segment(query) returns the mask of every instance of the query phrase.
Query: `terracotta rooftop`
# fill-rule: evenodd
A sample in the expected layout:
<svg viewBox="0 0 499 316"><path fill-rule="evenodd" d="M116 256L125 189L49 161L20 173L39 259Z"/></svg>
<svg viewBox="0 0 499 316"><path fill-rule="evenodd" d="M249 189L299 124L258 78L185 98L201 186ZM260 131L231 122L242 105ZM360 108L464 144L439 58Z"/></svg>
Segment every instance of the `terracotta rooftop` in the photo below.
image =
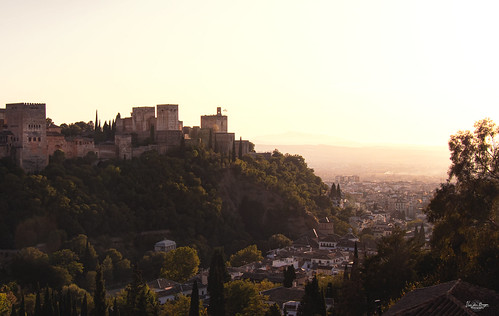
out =
<svg viewBox="0 0 499 316"><path fill-rule="evenodd" d="M265 295L269 297L269 301L273 302L277 304L281 307L283 303L290 301L300 301L302 298L305 292L303 288L295 288L278 287L272 289L261 292L261 294Z"/></svg>
<svg viewBox="0 0 499 316"><path fill-rule="evenodd" d="M470 284L460 280L456 280L424 288L417 289L408 293L403 297L384 314L389 316L396 315L462 315L499 315L499 295L495 292L491 290Z"/></svg>

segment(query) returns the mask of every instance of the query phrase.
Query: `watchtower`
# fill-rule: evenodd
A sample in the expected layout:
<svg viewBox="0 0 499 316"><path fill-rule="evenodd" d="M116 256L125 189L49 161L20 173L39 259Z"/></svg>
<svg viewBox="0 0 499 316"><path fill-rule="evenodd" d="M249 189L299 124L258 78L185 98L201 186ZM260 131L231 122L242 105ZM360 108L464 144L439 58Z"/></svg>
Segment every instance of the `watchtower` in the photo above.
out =
<svg viewBox="0 0 499 316"><path fill-rule="evenodd" d="M217 114L215 115L205 115L201 116L201 128L210 128L215 132L227 132L228 130L228 119L226 115L222 115L222 111L221 107L217 107Z"/></svg>
<svg viewBox="0 0 499 316"><path fill-rule="evenodd" d="M161 104L157 106L157 123L156 130L158 131L175 130L179 130L178 111L178 104Z"/></svg>
<svg viewBox="0 0 499 316"><path fill-rule="evenodd" d="M48 163L48 150L46 134L46 103L13 103L6 105L5 116L5 123L7 127L12 133L12 142L15 158L19 165L28 172L38 171L44 168Z"/></svg>

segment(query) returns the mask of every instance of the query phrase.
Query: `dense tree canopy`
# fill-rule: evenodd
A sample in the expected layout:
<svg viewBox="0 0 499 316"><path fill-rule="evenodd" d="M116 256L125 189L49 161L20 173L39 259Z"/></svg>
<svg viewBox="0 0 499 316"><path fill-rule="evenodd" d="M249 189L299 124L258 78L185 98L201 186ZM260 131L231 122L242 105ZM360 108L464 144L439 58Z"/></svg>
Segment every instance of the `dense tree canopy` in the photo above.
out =
<svg viewBox="0 0 499 316"><path fill-rule="evenodd" d="M232 255L231 256L229 261L231 266L235 267L239 267L253 262L262 260L263 259L262 254L260 250L258 250L256 245L252 245L240 250L236 253Z"/></svg>
<svg viewBox="0 0 499 316"><path fill-rule="evenodd" d="M475 131L462 131L452 136L449 142L449 146L451 153L451 164L448 181L439 188L434 198L426 211L429 221L435 224L431 244L434 253L439 262L437 275L435 277L443 281L459 277L499 291L499 228L498 224L499 210L499 127L488 118L475 123Z"/></svg>
<svg viewBox="0 0 499 316"><path fill-rule="evenodd" d="M194 276L197 272L200 261L196 250L190 247L180 247L166 253L164 265L161 271L162 276L168 279L178 282L186 282L190 277Z"/></svg>

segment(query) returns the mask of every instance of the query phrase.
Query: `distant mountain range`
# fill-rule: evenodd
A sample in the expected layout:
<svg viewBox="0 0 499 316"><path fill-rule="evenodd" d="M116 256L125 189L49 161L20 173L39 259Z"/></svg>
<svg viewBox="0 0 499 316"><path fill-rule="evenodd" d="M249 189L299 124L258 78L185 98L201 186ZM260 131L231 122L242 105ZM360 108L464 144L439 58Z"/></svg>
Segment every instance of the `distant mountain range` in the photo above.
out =
<svg viewBox="0 0 499 316"><path fill-rule="evenodd" d="M256 150L260 152L272 151L276 149L283 153L298 154L304 157L309 167L313 168L316 174L326 181L334 181L335 175L358 175L364 180L370 179L389 180L406 180L415 179L434 182L435 181L442 182L447 178L446 173L450 164L448 149L444 147L407 145L378 145L374 146L362 145L357 143L350 146L340 145L317 145L263 144L256 142Z"/></svg>

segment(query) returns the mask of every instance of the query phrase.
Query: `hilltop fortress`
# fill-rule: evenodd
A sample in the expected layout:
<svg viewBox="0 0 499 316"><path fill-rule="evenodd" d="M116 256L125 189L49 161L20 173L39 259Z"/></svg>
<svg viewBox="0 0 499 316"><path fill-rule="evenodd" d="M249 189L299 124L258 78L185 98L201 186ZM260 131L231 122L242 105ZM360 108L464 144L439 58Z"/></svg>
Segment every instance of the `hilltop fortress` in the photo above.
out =
<svg viewBox="0 0 499 316"><path fill-rule="evenodd" d="M46 103L15 103L6 105L6 109L0 109L0 158L10 157L21 167L29 172L41 171L48 163L49 156L59 149L64 152L66 158L83 157L93 152L100 159L130 159L150 150L155 150L162 154L184 145L203 145L223 154L228 154L240 148L243 155L250 151L249 140L235 140L235 133L228 133L228 119L218 106L216 115L202 115L200 126L184 127L183 122L178 120L178 104L160 104L155 107L151 106L133 107L130 117L122 118L118 115L115 122L114 140L96 143L92 135L85 135L66 137L61 133L61 127L54 125L47 126L46 113Z"/></svg>

